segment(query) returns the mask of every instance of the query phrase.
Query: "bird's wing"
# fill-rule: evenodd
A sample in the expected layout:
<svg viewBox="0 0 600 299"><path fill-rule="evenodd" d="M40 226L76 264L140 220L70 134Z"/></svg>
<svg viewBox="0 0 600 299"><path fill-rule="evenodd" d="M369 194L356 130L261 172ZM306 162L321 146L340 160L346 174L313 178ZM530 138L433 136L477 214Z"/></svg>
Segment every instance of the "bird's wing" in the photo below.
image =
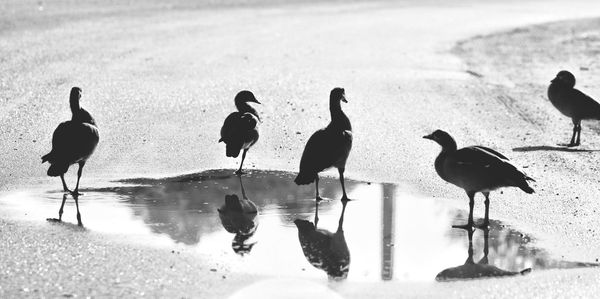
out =
<svg viewBox="0 0 600 299"><path fill-rule="evenodd" d="M303 152L300 164L300 172L312 173L316 173L332 166L334 162L333 153L331 150L332 141L329 135L325 129L320 129L311 136L308 141Z"/></svg>
<svg viewBox="0 0 600 299"><path fill-rule="evenodd" d="M471 167L483 167L488 168L494 165L498 165L504 162L501 160L508 160L505 156L493 150L484 147L476 146L472 146L470 147L466 147L459 150L452 154L451 161L457 164L462 165L468 165Z"/></svg>
<svg viewBox="0 0 600 299"><path fill-rule="evenodd" d="M600 119L600 104L592 98L584 93L576 89L572 89L571 91L570 98L574 101L576 101L576 105L582 110L580 111L585 111L585 118L589 118Z"/></svg>
<svg viewBox="0 0 600 299"><path fill-rule="evenodd" d="M54 132L52 142L52 156L54 161L71 164L87 158L92 154L98 144L99 138L98 129L93 125L86 123L80 123L69 121L60 124Z"/></svg>
<svg viewBox="0 0 600 299"><path fill-rule="evenodd" d="M221 129L221 137L220 141L224 141L227 142L235 135L236 129L240 119L241 113L239 112L234 112L230 114L229 114L227 118L225 120Z"/></svg>
<svg viewBox="0 0 600 299"><path fill-rule="evenodd" d="M472 148L473 148L484 151L490 154L492 154L496 156L501 159L508 160L510 159L508 158L502 154L490 148L482 146L472 146Z"/></svg>

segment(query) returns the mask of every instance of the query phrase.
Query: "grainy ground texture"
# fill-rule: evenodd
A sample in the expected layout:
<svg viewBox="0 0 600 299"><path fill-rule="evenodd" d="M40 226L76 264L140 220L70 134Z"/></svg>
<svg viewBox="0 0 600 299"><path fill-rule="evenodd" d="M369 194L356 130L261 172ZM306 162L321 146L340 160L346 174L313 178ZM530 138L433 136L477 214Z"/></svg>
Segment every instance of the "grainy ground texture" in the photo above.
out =
<svg viewBox="0 0 600 299"><path fill-rule="evenodd" d="M222 144L216 143L223 118L233 109L233 96L241 89L251 89L262 103L261 141L247 154L248 168L295 170L308 135L328 122L327 98L331 87L344 86L349 102L343 107L354 125L354 146L347 167L348 177L373 181L409 183L422 193L466 205L464 192L440 180L432 167L439 146L420 137L439 128L452 133L460 145L482 144L500 150L537 181L535 194L527 196L515 189L492 195L493 217L514 223L538 237L541 246L558 256L592 263L600 257L598 159L600 147L600 123L584 122L580 152L556 147L570 138L571 122L552 107L545 94L548 83L560 69L569 69L577 76L579 88L600 100L599 59L600 37L600 1L413 1L343 2L226 1L169 1L55 1L4 0L0 7L0 189L5 192L60 186L58 180L47 178L39 158L49 150L52 131L59 122L69 118L67 97L71 86L83 87L82 105L96 117L102 139L95 154L86 167L83 184L96 185L127 177L168 175L237 166L238 161L224 157ZM185 252L171 254L171 249L128 244L96 233L63 226L17 221L0 211L0 297L108 296L193 297L202 298L236 296L263 296L258 290L273 289L293 292L295 288L350 298L379 297L595 297L599 292L600 270L592 269L538 271L517 279L500 279L493 283L465 282L446 284L426 283L352 284L339 289L319 289L317 282L299 282L235 274Z"/></svg>

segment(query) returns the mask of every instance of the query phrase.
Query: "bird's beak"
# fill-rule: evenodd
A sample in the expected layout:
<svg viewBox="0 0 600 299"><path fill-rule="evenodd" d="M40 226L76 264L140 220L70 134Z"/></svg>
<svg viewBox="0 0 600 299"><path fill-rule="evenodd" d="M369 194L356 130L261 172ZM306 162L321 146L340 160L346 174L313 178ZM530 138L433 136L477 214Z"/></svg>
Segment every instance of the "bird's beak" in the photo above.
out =
<svg viewBox="0 0 600 299"><path fill-rule="evenodd" d="M433 140L433 138L432 134L428 135L423 136L424 139L428 139Z"/></svg>
<svg viewBox="0 0 600 299"><path fill-rule="evenodd" d="M253 102L259 104L261 104L258 100L254 99Z"/></svg>
<svg viewBox="0 0 600 299"><path fill-rule="evenodd" d="M341 101L345 103L349 103L348 102L345 95L343 95Z"/></svg>

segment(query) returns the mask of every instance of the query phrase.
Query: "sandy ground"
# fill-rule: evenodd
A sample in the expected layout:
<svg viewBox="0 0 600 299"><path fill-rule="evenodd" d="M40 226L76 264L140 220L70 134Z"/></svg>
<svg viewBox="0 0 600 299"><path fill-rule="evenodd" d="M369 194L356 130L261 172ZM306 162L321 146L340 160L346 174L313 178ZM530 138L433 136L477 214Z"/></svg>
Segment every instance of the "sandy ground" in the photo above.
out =
<svg viewBox="0 0 600 299"><path fill-rule="evenodd" d="M94 115L100 127L101 141L96 153L86 168L83 184L101 184L109 180L144 175L164 175L235 166L238 162L224 157L222 144L215 143L222 120L233 108L233 97L239 89L252 89L262 103L261 140L248 156L247 165L253 168L295 170L304 144L310 133L328 122L327 97L332 86L345 86L349 103L343 107L353 122L355 142L347 167L348 175L358 179L410 183L426 194L465 203L463 192L437 178L432 164L439 148L420 137L439 127L452 133L460 145L483 144L500 150L537 179L535 195L527 196L514 189L492 195L493 218L515 223L539 237L540 243L554 254L581 261L596 261L600 247L596 227L600 204L597 200L596 153L536 149L565 142L570 134L570 121L558 114L545 98L545 87L559 69L573 69L583 90L598 97L600 93L593 48L598 42L597 20L563 22L510 31L515 27L597 16L600 6L598 1L554 1L418 2L407 1L360 4L262 5L258 8L201 6L188 9L147 4L144 9L107 3L58 1L45 4L44 9L8 1L0 38L0 187L6 191L60 184L46 177L38 158L49 150L52 129L68 116L68 91L74 85L84 88L83 106ZM208 287L221 282L221 276L202 275L212 266L187 256L165 258L160 249L139 247L110 242L96 234L63 236L59 227L2 220L1 294L24 295L23 285L39 283L35 288L45 294L135 295L135 290L145 290L152 295L225 296L225 289ZM392 284L377 291L380 296L388 292L409 296L423 295L490 296L596 295L600 274L597 270L543 271L519 280L504 279L490 284L466 283L459 288L445 284L404 286ZM599 125L584 123L583 149L600 149ZM355 291L340 290L345 297L360 297L367 288L357 286ZM260 281L255 277L227 277L234 283ZM172 265L181 270L167 278L161 270ZM132 274L115 286L116 273ZM64 272L56 272L50 265L61 265ZM91 265L79 269L68 265ZM60 247L65 256L56 256Z"/></svg>

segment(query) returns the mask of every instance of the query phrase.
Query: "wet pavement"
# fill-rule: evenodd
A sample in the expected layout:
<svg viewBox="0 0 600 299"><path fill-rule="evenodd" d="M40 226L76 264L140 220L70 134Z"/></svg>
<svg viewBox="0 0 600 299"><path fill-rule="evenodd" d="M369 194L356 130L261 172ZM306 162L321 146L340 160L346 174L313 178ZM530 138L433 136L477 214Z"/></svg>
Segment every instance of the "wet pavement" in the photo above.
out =
<svg viewBox="0 0 600 299"><path fill-rule="evenodd" d="M116 182L111 187L87 189L79 199L83 225L80 230L115 235L123 241L153 246L168 246L193 252L201 258L211 259L233 272L295 278L312 277L327 280L374 281L390 280L403 281L442 281L483 277L519 275L543 269L585 267L597 265L555 259L542 248L536 248L532 237L493 219L488 230L478 229L471 233L460 229L452 229L450 225L465 223L466 211L455 209L443 200L414 195L408 186L363 182L348 180L346 184L352 201L342 204L340 183L336 178L323 177L320 182L320 193L325 200L319 203L314 201L314 185L298 186L292 181L296 174L276 171L253 171L240 177L233 175L233 170L212 170L201 173L162 179L132 179ZM69 229L76 229L75 205L71 197L54 191L11 193L0 198L0 205L14 217L41 222L57 216L61 201L67 196L62 224L43 223L43 225L62 225Z"/></svg>

